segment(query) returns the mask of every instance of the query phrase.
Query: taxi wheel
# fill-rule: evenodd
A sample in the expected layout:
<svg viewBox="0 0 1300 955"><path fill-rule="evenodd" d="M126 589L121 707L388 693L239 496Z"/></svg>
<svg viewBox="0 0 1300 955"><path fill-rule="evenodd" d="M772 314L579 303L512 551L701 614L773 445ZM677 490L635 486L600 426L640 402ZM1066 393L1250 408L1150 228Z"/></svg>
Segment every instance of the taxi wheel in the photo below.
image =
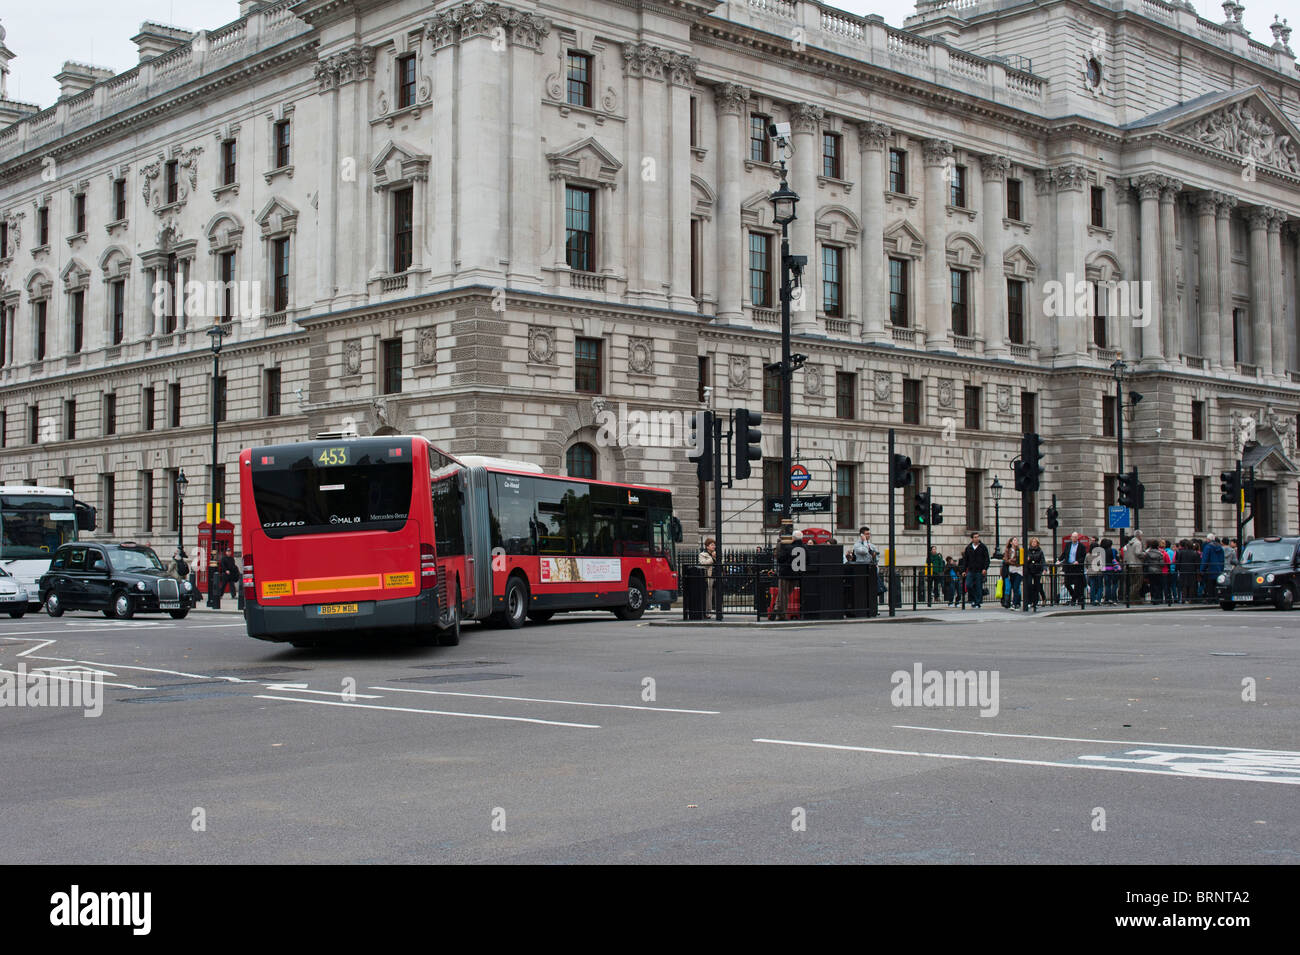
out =
<svg viewBox="0 0 1300 955"><path fill-rule="evenodd" d="M1221 609L1227 611L1231 611L1235 609L1236 604L1231 601L1221 601L1220 603Z"/></svg>
<svg viewBox="0 0 1300 955"><path fill-rule="evenodd" d="M130 594L123 591L119 591L113 595L111 609L111 615L117 619L128 620L132 618L135 611L133 598Z"/></svg>
<svg viewBox="0 0 1300 955"><path fill-rule="evenodd" d="M13 611L9 611L9 615L13 618L17 619L22 617L26 614L26 610L17 610Z"/></svg>
<svg viewBox="0 0 1300 955"><path fill-rule="evenodd" d="M189 613L189 609L182 609L180 610L174 610L168 611L169 615L174 619L179 620L185 619Z"/></svg>
<svg viewBox="0 0 1300 955"><path fill-rule="evenodd" d="M47 614L51 617L59 617L63 615L64 610L57 594L52 591L46 595L44 603Z"/></svg>
<svg viewBox="0 0 1300 955"><path fill-rule="evenodd" d="M1275 600L1275 606L1278 610L1287 611L1292 610L1294 603L1294 594L1290 587L1283 586L1280 590Z"/></svg>

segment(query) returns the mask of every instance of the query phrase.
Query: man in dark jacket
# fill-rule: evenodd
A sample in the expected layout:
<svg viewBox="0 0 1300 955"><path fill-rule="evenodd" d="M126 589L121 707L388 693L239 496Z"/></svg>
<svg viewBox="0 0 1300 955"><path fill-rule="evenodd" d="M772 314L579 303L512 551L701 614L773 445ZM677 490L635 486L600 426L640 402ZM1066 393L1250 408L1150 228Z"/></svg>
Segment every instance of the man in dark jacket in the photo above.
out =
<svg viewBox="0 0 1300 955"><path fill-rule="evenodd" d="M1191 603L1196 599L1200 558L1194 543L1190 540L1183 539L1180 543L1176 553L1176 561L1177 577L1183 603Z"/></svg>
<svg viewBox="0 0 1300 955"><path fill-rule="evenodd" d="M972 607L978 609L982 605L984 578L990 563L989 553L986 546L981 542L979 532L971 534L971 541L963 552L966 576L967 591Z"/></svg>
<svg viewBox="0 0 1300 955"><path fill-rule="evenodd" d="M1086 549L1080 539L1080 534L1076 530L1065 544L1058 562L1064 565L1065 582L1071 597L1071 604L1077 603L1081 608L1085 606L1084 571L1084 564L1086 557Z"/></svg>
<svg viewBox="0 0 1300 955"><path fill-rule="evenodd" d="M1223 571L1225 566L1225 551L1215 535L1210 535L1207 540L1202 550L1199 572L1202 588L1202 596L1209 598L1214 595L1217 578Z"/></svg>

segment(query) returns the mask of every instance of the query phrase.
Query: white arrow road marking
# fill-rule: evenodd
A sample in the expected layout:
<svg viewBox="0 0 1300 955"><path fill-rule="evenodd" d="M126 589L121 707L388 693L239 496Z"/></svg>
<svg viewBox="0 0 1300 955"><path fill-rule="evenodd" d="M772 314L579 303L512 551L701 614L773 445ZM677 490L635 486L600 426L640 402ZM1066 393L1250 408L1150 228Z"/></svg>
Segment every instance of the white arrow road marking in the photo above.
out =
<svg viewBox="0 0 1300 955"><path fill-rule="evenodd" d="M683 709L576 701L549 699L529 698L447 691L436 691L424 689L371 686L370 689L398 692L490 699L504 701L512 701L609 708L707 715L718 715L721 711Z"/></svg>
<svg viewBox="0 0 1300 955"><path fill-rule="evenodd" d="M285 692L287 691L302 692L320 695L334 696L346 699L382 699L381 695L372 694L348 693L337 691L313 690L308 688L308 683L269 683L264 686L269 690Z"/></svg>
<svg viewBox="0 0 1300 955"><path fill-rule="evenodd" d="M27 642L34 642L37 644L15 655L21 657L27 656L36 650L38 650L57 642L53 639L41 639L31 636L24 636L12 634L4 634L2 639L9 639ZM44 631L31 631L30 634L40 634ZM64 659L48 657L45 659Z"/></svg>
<svg viewBox="0 0 1300 955"><path fill-rule="evenodd" d="M381 705L338 702L330 700L304 699L278 696L258 695L258 699L275 700L323 705L419 714L530 723L565 727L599 729L598 725L565 722L510 716L432 710Z"/></svg>

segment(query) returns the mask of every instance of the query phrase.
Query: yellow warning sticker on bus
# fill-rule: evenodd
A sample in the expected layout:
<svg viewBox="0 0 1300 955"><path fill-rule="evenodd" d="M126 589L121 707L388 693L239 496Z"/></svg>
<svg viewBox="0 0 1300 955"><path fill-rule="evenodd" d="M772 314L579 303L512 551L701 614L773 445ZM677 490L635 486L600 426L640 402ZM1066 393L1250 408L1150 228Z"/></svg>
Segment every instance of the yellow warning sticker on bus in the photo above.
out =
<svg viewBox="0 0 1300 955"><path fill-rule="evenodd" d="M293 592L293 584L291 580L283 581L264 581L262 585L262 597L271 597L290 596Z"/></svg>
<svg viewBox="0 0 1300 955"><path fill-rule="evenodd" d="M402 573L388 573L384 575L384 584L386 588L399 587L408 587L414 585L414 574L410 572Z"/></svg>

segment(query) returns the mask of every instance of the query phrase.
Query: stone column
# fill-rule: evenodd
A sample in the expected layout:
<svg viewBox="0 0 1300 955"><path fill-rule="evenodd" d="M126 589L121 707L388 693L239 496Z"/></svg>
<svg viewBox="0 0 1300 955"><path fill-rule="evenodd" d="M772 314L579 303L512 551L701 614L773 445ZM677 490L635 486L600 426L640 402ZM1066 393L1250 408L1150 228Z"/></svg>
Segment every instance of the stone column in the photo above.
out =
<svg viewBox="0 0 1300 955"><path fill-rule="evenodd" d="M459 30L458 81L455 94L459 100L455 133L456 155L456 177L459 185L455 218L448 226L458 235L458 283L497 286L504 277L500 262L507 247L503 233L503 207L505 202L509 149L505 127L500 118L508 107L504 89L507 58L498 43L504 29L503 12L494 5L471 4L460 8Z"/></svg>
<svg viewBox="0 0 1300 955"><path fill-rule="evenodd" d="M816 239L816 220L818 201L817 175L820 169L821 157L819 133L824 111L821 107L802 103L791 106L790 115L793 137L793 156L791 160L791 187L800 197L796 218L790 229L791 255L806 255L808 262L803 275L802 301L792 315L792 334L816 334L822 331L817 319L820 297L821 259Z"/></svg>
<svg viewBox="0 0 1300 955"><path fill-rule="evenodd" d="M315 76L318 82L319 106L321 118L317 148L322 168L329 171L323 178L318 201L318 215L319 229L316 239L317 303L326 303L333 297L337 279L335 266L337 245L344 237L336 222L338 182L340 177L338 150L338 75L337 66L327 61L318 61L315 68Z"/></svg>
<svg viewBox="0 0 1300 955"><path fill-rule="evenodd" d="M748 88L732 83L724 83L715 88L715 101L719 112L720 142L718 204L717 212L719 261L717 271L719 280L717 320L721 323L740 323L743 319L743 295L745 268L743 239L740 216L743 163L741 152L741 134L744 111L751 93Z"/></svg>
<svg viewBox="0 0 1300 955"><path fill-rule="evenodd" d="M1056 194L1056 222L1057 274L1064 281L1066 297L1077 299L1076 290L1087 281L1085 254L1088 221L1087 186L1087 168L1080 164L1066 164L1052 171L1052 179ZM1079 309L1067 309L1066 314L1057 317L1056 357L1074 362L1087 357L1092 334L1091 301L1089 296L1089 309L1083 314L1071 314Z"/></svg>
<svg viewBox="0 0 1300 955"><path fill-rule="evenodd" d="M433 225L430 238L429 281L436 287L446 288L454 283L457 239L449 225L452 221L456 197L452 188L454 170L441 154L431 165L430 221ZM430 128L444 131L453 129L456 108L455 29L448 16L444 13L435 15L426 32L430 45L432 85ZM559 181L559 191L555 191L556 180L552 177L550 183L552 216L563 216L564 204L563 181ZM561 229L558 249L551 257L557 267L564 264L563 233ZM555 231L541 233L552 248L556 244ZM549 186L543 183L539 172L537 183L538 197ZM443 155L452 149L451 141L445 141ZM535 138L530 145L530 150L537 150ZM538 94L534 88L531 94L535 100Z"/></svg>
<svg viewBox="0 0 1300 955"><path fill-rule="evenodd" d="M1163 365L1160 258L1160 228L1159 201L1163 176L1143 175L1132 180L1133 187L1138 191L1140 202L1140 216L1139 235L1143 310L1141 320L1142 365L1150 367Z"/></svg>
<svg viewBox="0 0 1300 955"><path fill-rule="evenodd" d="M1161 322L1164 341L1164 355L1170 362L1177 362L1182 351L1182 338L1178 315L1177 284L1177 253L1175 239L1175 221L1177 196L1182 189L1182 181L1172 178L1166 178L1161 189L1160 202Z"/></svg>
<svg viewBox="0 0 1300 955"><path fill-rule="evenodd" d="M1287 324L1289 311L1283 291L1281 231L1287 219L1287 213L1280 209L1274 209L1268 225L1268 246L1270 289L1270 366L1272 375L1282 380L1288 377Z"/></svg>
<svg viewBox="0 0 1300 955"><path fill-rule="evenodd" d="M679 310L695 312L698 305L691 295L691 238L693 198L691 182L692 156L690 150L690 103L698 60L673 52L669 55L668 74L670 82L668 112L664 119L670 130L669 141L670 157L668 170L667 225L670 230L670 268L668 279L671 289L670 305Z"/></svg>
<svg viewBox="0 0 1300 955"><path fill-rule="evenodd" d="M951 328L951 288L946 255L947 218L946 211L949 184L947 172L952 163L953 144L945 140L931 139L923 142L923 156L925 165L924 204L924 283L915 283L917 292L924 291L917 303L917 326L924 330L926 346L950 350L954 347Z"/></svg>
<svg viewBox="0 0 1300 955"><path fill-rule="evenodd" d="M1224 193L1214 193L1216 201L1216 249L1218 266L1220 363L1225 370L1235 374L1233 314L1233 277L1231 255L1231 232L1230 225L1232 210L1238 201L1235 197Z"/></svg>
<svg viewBox="0 0 1300 955"><path fill-rule="evenodd" d="M1134 260L1132 243L1134 211L1131 192L1127 180L1110 179L1116 202L1115 250L1123 274L1117 278L1129 279L1137 273L1137 264ZM1140 354L1140 330L1135 323L1141 319L1132 309L1129 315L1113 316L1115 331L1114 340L1123 357L1127 359ZM1134 306L1142 307L1140 298L1130 299Z"/></svg>
<svg viewBox="0 0 1300 955"><path fill-rule="evenodd" d="M979 159L983 188L983 208L979 211L983 221L983 236L984 254L982 284L982 320L985 354L994 357L1006 356L1009 352L1006 283L1003 264L1004 254L1004 228L1002 222L1005 205L1005 183L1010 161L1006 156L984 155Z"/></svg>
<svg viewBox="0 0 1300 955"><path fill-rule="evenodd" d="M1247 214L1250 232L1249 247L1251 290L1251 363L1257 366L1262 374L1272 370L1268 353L1271 347L1271 285L1268 274L1268 227L1272 219L1271 210L1256 206Z"/></svg>
<svg viewBox="0 0 1300 955"><path fill-rule="evenodd" d="M892 340L885 328L886 297L888 293L888 283L883 246L885 169L885 148L892 131L887 125L877 122L863 122L857 127L861 170L859 182L862 227L860 295L864 341L881 342Z"/></svg>
<svg viewBox="0 0 1300 955"><path fill-rule="evenodd" d="M508 269L507 284L513 288L538 287L542 285L540 270L546 234L543 218L543 198L547 188L543 175L546 168L538 160L538 141L541 124L541 103L536 80L543 39L549 34L550 26L546 18L520 11L511 11L508 15L510 22L510 65L509 94L510 101L509 160L511 190L517 195L536 197L538 201L505 203ZM417 233L417 249L426 239L424 231ZM430 209L434 200L426 200Z"/></svg>
<svg viewBox="0 0 1300 955"><path fill-rule="evenodd" d="M1220 299L1218 277L1218 259L1216 239L1216 218L1218 203L1215 194L1206 192L1197 196L1194 201L1198 227L1199 315L1198 335L1199 339L1198 352L1205 362L1205 370L1212 370L1221 366L1219 330L1221 319L1219 312Z"/></svg>

